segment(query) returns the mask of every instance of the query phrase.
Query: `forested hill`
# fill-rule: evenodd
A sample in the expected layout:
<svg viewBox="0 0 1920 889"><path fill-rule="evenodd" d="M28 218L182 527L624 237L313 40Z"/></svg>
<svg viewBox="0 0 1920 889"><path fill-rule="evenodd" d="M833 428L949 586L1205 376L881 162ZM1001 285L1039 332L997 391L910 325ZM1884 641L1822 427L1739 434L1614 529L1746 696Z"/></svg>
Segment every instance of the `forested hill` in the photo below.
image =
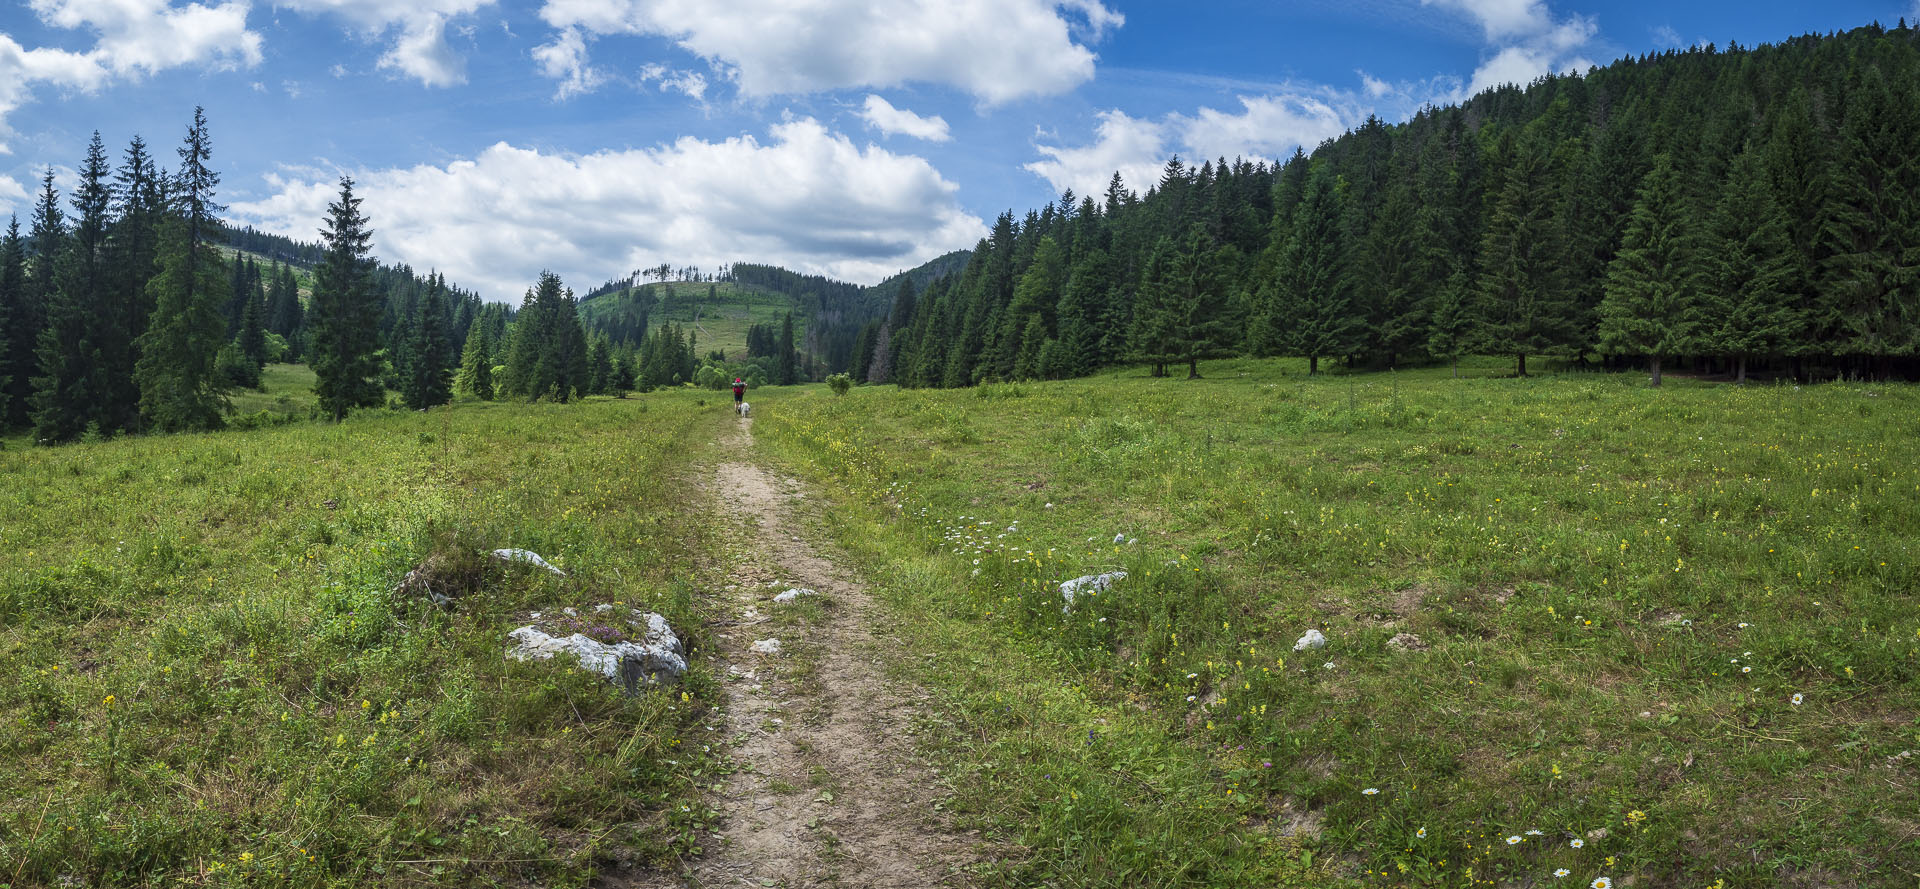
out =
<svg viewBox="0 0 1920 889"><path fill-rule="evenodd" d="M1140 196L1115 181L1102 196L1066 196L1021 218L1004 214L961 270L902 295L882 327L885 355L851 365L859 376L917 386L964 386L985 380L1074 376L1120 362L1147 361L1159 372L1212 355L1289 355L1380 368L1481 353L1511 356L1522 374L1529 359L1599 362L1686 360L1729 374L1755 367L1796 375L1915 374L1920 359L1920 37L1903 23L1752 48L1709 46L1622 60L1582 76L1557 76L1480 93L1462 105L1428 109L1399 126L1372 119L1345 135L1276 165L1247 160L1169 161L1159 182Z"/></svg>

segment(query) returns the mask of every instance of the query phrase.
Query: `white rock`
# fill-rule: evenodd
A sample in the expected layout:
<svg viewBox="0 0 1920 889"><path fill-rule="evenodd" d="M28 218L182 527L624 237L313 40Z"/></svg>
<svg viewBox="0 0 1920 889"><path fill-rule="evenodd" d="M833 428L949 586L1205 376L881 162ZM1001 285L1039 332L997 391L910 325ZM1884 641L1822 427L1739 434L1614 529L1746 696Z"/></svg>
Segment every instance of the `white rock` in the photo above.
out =
<svg viewBox="0 0 1920 889"><path fill-rule="evenodd" d="M565 573L549 563L536 553L522 549L497 549L491 552L493 557L505 561L520 562L533 565L551 572L559 576L566 577Z"/></svg>
<svg viewBox="0 0 1920 889"><path fill-rule="evenodd" d="M1327 638L1318 629L1310 629L1295 643L1294 651L1314 650L1324 648L1327 644Z"/></svg>
<svg viewBox="0 0 1920 889"><path fill-rule="evenodd" d="M595 613L605 613L613 610L614 605L602 603L604 604L597 605L594 609Z"/></svg>
<svg viewBox="0 0 1920 889"><path fill-rule="evenodd" d="M816 591L806 588L792 588L774 596L773 601L777 603L790 603L802 597L819 595Z"/></svg>
<svg viewBox="0 0 1920 889"><path fill-rule="evenodd" d="M1123 533L1115 535L1112 542L1117 545L1127 543L1127 536Z"/></svg>
<svg viewBox="0 0 1920 889"><path fill-rule="evenodd" d="M770 655L780 653L781 649L781 642L777 639L769 638L751 643L750 649L757 653Z"/></svg>
<svg viewBox="0 0 1920 889"><path fill-rule="evenodd" d="M578 611L571 607L566 607L562 609L562 613L569 617L578 617Z"/></svg>
<svg viewBox="0 0 1920 889"><path fill-rule="evenodd" d="M630 692L642 685L662 684L677 681L687 670L684 646L661 615L632 610L625 623L642 638L608 644L578 633L563 637L552 636L531 624L515 630L508 637L513 643L506 655L517 660L547 660L563 653L572 654L582 668L624 685Z"/></svg>
<svg viewBox="0 0 1920 889"><path fill-rule="evenodd" d="M1111 588L1113 583L1128 576L1124 570L1102 574L1082 576L1062 583L1059 590L1064 603L1061 613L1069 613L1078 594L1082 592L1103 591Z"/></svg>

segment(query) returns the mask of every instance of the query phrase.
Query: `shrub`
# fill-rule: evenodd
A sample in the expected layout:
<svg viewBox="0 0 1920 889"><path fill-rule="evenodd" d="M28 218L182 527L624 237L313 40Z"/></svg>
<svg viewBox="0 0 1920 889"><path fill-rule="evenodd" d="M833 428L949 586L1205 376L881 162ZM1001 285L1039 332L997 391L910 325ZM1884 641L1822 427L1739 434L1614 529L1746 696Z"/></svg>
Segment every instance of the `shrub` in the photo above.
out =
<svg viewBox="0 0 1920 889"><path fill-rule="evenodd" d="M852 378L847 373L839 373L829 376L826 381L829 387L836 395L843 396L848 393L852 385Z"/></svg>

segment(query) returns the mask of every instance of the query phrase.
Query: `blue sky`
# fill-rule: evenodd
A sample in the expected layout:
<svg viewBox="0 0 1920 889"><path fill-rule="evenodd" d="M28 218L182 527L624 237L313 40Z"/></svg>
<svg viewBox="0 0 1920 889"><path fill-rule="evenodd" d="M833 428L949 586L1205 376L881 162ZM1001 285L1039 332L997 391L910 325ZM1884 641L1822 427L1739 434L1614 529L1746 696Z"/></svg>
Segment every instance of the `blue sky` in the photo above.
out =
<svg viewBox="0 0 1920 889"><path fill-rule="evenodd" d="M1376 114L1397 121L1424 103L1453 101L1482 86L1698 42L1750 44L1920 15L1920 0L1801 2L1577 2L1573 0L1243 0L1190 4L1073 0L286 0L277 4L233 0L0 0L0 213L27 213L44 170L67 184L95 128L115 155L139 133L169 161L195 105L206 106L231 219L311 240L341 174L357 179L381 258L440 270L491 299L512 300L545 268L580 290L646 266L762 261L865 283L975 241L998 212L1034 208L1066 189L1100 189L1115 169L1143 188L1168 155L1280 157Z"/></svg>

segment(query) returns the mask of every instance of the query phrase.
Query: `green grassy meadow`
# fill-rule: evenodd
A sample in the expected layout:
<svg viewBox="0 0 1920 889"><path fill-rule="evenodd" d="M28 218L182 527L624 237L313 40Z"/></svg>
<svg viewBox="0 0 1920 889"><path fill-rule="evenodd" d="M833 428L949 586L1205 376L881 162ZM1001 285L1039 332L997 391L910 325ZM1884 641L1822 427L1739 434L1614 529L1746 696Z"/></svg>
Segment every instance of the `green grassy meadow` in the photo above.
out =
<svg viewBox="0 0 1920 889"><path fill-rule="evenodd" d="M1914 593L1920 570L1920 450L1913 445L1920 390L1891 385L1719 386L1674 379L1654 390L1638 374L1507 378L1508 364L1489 360L1464 370L1310 377L1295 362L1227 361L1203 363L1204 380L1150 379L1136 369L1078 381L946 391L763 392L755 399L760 441L839 493L831 529L905 619L938 700L948 781L965 816L1000 831L1026 852L1007 885L1488 885L1913 886L1920 863L1920 615ZM1129 577L1063 611L1061 581L1119 569ZM1326 649L1295 653L1293 642L1311 627L1330 638Z"/></svg>
<svg viewBox="0 0 1920 889"><path fill-rule="evenodd" d="M580 885L623 864L666 865L696 849L707 814L696 775L713 766L699 738L714 684L699 668L675 691L624 698L587 673L503 659L503 638L525 611L616 601L663 612L694 649L702 644L698 566L713 539L702 521L688 521L682 468L708 409L690 393L642 400L593 399L569 405L471 404L427 414L373 411L338 425L318 423L0 452L0 860L0 886L171 886ZM436 552L463 570L473 589L449 612L392 591L408 570ZM569 578L506 568L475 555L493 547L531 548L569 571Z"/></svg>

